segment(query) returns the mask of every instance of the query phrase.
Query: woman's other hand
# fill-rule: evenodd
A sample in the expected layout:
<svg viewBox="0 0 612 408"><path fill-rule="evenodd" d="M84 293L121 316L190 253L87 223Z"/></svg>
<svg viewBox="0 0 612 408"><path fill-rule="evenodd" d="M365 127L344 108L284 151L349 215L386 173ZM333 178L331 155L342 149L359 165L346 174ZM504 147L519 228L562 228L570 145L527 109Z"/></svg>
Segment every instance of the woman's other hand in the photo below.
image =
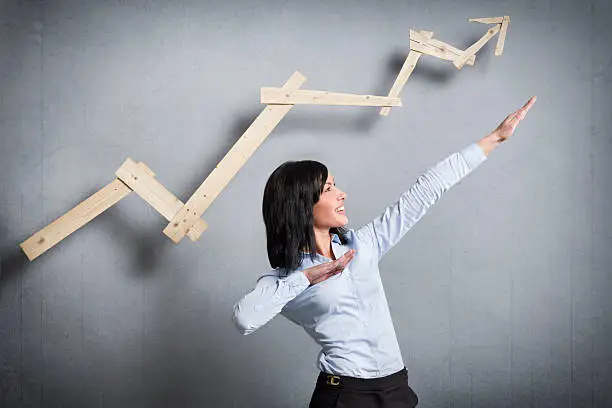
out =
<svg viewBox="0 0 612 408"><path fill-rule="evenodd" d="M333 261L321 264L305 269L302 271L308 279L312 286L342 272L344 269L353 258L356 251L354 250L348 250L343 256Z"/></svg>

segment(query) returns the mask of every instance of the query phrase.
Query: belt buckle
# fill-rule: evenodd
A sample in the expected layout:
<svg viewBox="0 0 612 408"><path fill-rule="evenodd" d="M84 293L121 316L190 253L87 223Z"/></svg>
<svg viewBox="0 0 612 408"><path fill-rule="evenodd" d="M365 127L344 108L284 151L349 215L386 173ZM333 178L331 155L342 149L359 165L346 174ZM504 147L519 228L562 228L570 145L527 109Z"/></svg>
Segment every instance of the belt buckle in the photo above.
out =
<svg viewBox="0 0 612 408"><path fill-rule="evenodd" d="M340 384L340 377L335 375L331 375L329 373L326 377L326 384L335 386L339 386Z"/></svg>

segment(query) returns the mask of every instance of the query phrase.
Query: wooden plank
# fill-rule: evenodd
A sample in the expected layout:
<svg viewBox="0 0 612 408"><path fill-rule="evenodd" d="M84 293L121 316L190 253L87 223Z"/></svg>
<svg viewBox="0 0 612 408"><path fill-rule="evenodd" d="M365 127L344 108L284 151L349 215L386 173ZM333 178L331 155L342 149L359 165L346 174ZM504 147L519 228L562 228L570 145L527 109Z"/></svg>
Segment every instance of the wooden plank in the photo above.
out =
<svg viewBox="0 0 612 408"><path fill-rule="evenodd" d="M143 170L151 177L155 177L156 174L143 162L138 162L138 164L137 165Z"/></svg>
<svg viewBox="0 0 612 408"><path fill-rule="evenodd" d="M199 220L193 227L189 229L187 234L190 239L194 242L198 240L203 232L207 229L207 224L203 220ZM149 177L154 178L156 174L143 162L137 162L137 166L143 170ZM181 203L179 199L179 204L180 202L182 206L182 201Z"/></svg>
<svg viewBox="0 0 612 408"><path fill-rule="evenodd" d="M421 53L431 55L435 57L450 61L454 60L457 56L462 54L464 51L444 42L433 38L427 38L421 32L410 30L410 48ZM466 63L473 66L476 58L474 54ZM416 44L416 48L412 46Z"/></svg>
<svg viewBox="0 0 612 408"><path fill-rule="evenodd" d="M425 54L447 60L450 58L444 54L446 53L437 48L431 46L426 43L422 43L411 40L410 43L410 50L420 52L421 54Z"/></svg>
<svg viewBox="0 0 612 408"><path fill-rule="evenodd" d="M116 172L116 176L121 180L143 199L162 215L166 220L171 221L178 212L185 205L148 172L145 164L141 162L137 163L129 157ZM194 243L206 229L207 225L202 219L198 218L192 228L190 228L187 234Z"/></svg>
<svg viewBox="0 0 612 408"><path fill-rule="evenodd" d="M410 46L411 50L415 51L449 61L454 61L463 51L459 50L458 49L459 53L454 52L445 46L435 46L431 43L427 44L419 43L414 41L410 41ZM475 61L475 55L472 55L466 62L467 65L474 65Z"/></svg>
<svg viewBox="0 0 612 408"><path fill-rule="evenodd" d="M495 56L500 56L503 54L503 50L506 36L508 27L510 21L509 16L504 16L499 35L495 50Z"/></svg>
<svg viewBox="0 0 612 408"><path fill-rule="evenodd" d="M487 24L500 24L504 21L503 20L504 17L496 17L492 18L471 18L470 17L469 22L475 22Z"/></svg>
<svg viewBox="0 0 612 408"><path fill-rule="evenodd" d="M30 261L36 258L54 246L72 233L115 204L131 193L131 189L120 180L116 179L73 208L68 212L51 223L21 243L20 246Z"/></svg>
<svg viewBox="0 0 612 408"><path fill-rule="evenodd" d="M201 216L204 212L272 131L291 109L294 105L268 105L264 109L198 188L163 231L173 242L178 243L182 239L189 229ZM296 71L285 84L282 88L286 91L296 90L307 80L300 72Z"/></svg>
<svg viewBox="0 0 612 408"><path fill-rule="evenodd" d="M452 63L459 69L461 69L468 59L484 46L491 38L499 32L501 25L501 23L489 29L476 43L475 43L467 49L459 56Z"/></svg>
<svg viewBox="0 0 612 408"><path fill-rule="evenodd" d="M410 29L410 49L445 60L452 61L458 56L462 54L463 51L439 40L429 39L418 32ZM465 63L473 66L475 59L475 54Z"/></svg>
<svg viewBox="0 0 612 408"><path fill-rule="evenodd" d="M424 31L418 31L410 29L409 32L409 36L410 40L416 41L422 43L426 43L433 37L433 33L431 36L424 34L423 35Z"/></svg>
<svg viewBox="0 0 612 408"><path fill-rule="evenodd" d="M428 40L428 44L434 47L439 48L445 51L453 54L457 56L463 53L463 50L455 47L445 42L441 41L437 39L432 38ZM474 65L476 56L474 55L466 61L466 65Z"/></svg>
<svg viewBox="0 0 612 408"><path fill-rule="evenodd" d="M388 97L398 97L414 69L422 53L411 50L403 64L397 77L389 92ZM384 107L379 110L379 115L386 116L390 113L391 107ZM421 35L427 38L431 38L435 33L431 31L420 31Z"/></svg>
<svg viewBox="0 0 612 408"><path fill-rule="evenodd" d="M401 99L396 97L392 98L383 96L362 95L321 91L305 90L287 91L281 88L267 87L261 87L261 102L268 104L288 104L293 105L298 104L321 105L352 106L401 106Z"/></svg>

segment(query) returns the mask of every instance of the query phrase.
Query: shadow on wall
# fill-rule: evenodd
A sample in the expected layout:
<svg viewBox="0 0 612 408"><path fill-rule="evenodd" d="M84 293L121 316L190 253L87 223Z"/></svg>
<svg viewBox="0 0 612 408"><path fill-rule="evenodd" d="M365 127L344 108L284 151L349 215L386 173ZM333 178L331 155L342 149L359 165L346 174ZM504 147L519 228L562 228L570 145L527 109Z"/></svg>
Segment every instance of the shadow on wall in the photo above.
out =
<svg viewBox="0 0 612 408"><path fill-rule="evenodd" d="M130 271L136 277L147 277L153 274L162 257L165 255L166 251L174 245L162 232L163 228L166 224L165 219L159 214L160 224L153 224L144 229L140 227L136 229L134 225L129 222L127 213L115 205L94 219L103 228L108 228L110 231L110 235L120 242L123 247L127 248L128 254L132 259L132 267ZM143 205L149 205L143 201Z"/></svg>
<svg viewBox="0 0 612 408"><path fill-rule="evenodd" d="M16 278L25 271L30 263L26 256L18 245L13 246L8 246L0 248L0 284L2 284L11 281Z"/></svg>
<svg viewBox="0 0 612 408"><path fill-rule="evenodd" d="M124 211L118 207L122 203L118 203L93 219L78 230L74 232L31 262L38 261L62 245L69 245L81 229L88 228L98 229L103 228L108 228L112 230L110 235L120 241L131 253L133 266L130 270L137 276L145 277L151 273L167 249L174 244L163 234L162 229L165 224L153 225L145 230L139 229L135 230L133 224L131 226ZM0 247L0 284L14 278L25 271L31 263L20 247L21 242L48 225L48 223L40 226L36 231L31 231L28 235L18 242ZM86 194L73 202L71 208L95 193L98 189L93 189ZM4 223L0 219L0 232L5 232Z"/></svg>
<svg viewBox="0 0 612 408"><path fill-rule="evenodd" d="M0 247L0 285L14 279L24 271L29 266L29 261L25 254L20 247L18 242L13 245L7 245L3 244ZM0 219L0 236L6 236L7 234L6 222L2 219Z"/></svg>

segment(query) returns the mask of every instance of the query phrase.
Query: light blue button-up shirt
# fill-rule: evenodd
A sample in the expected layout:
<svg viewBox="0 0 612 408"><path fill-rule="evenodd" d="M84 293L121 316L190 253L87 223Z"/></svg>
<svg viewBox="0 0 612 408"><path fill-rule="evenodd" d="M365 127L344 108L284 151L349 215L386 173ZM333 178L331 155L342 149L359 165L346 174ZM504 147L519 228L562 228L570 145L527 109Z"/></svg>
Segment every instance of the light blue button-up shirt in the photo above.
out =
<svg viewBox="0 0 612 408"><path fill-rule="evenodd" d="M356 249L355 256L344 271L312 286L302 270L331 260L317 253L314 263L304 254L302 266L286 276L281 277L278 270L267 271L257 280L255 288L234 305L233 321L242 334L249 334L265 324L279 313L302 327L322 348L318 357L318 368L324 372L361 378L373 378L386 376L402 369L404 364L392 321L378 266L381 259L425 214L428 208L438 201L442 194L486 160L484 152L475 142L457 153L452 154L420 176L412 187L401 195L398 201L385 209L381 215L357 230L349 229L347 244L342 245L337 235L332 234L332 250L337 259L350 249Z"/></svg>

